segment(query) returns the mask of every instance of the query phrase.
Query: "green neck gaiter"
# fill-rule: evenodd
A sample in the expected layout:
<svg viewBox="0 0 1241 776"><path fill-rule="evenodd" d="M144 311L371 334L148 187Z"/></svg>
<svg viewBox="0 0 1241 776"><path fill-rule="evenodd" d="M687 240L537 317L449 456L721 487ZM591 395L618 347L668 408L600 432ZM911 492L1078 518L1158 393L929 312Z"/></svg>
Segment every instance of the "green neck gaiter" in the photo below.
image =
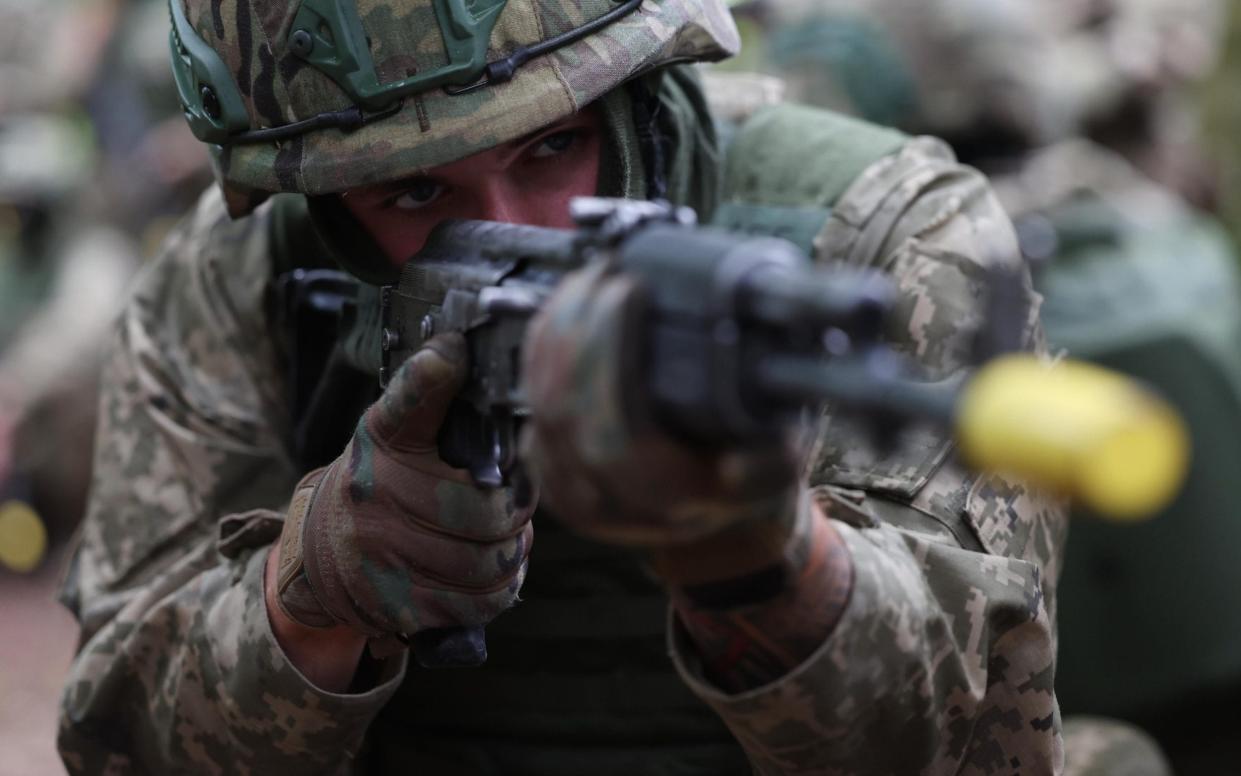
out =
<svg viewBox="0 0 1241 776"><path fill-rule="evenodd" d="M719 199L722 161L722 151L696 70L687 66L669 68L609 93L599 103L611 141L601 169L600 195L646 200L651 192L651 182L647 171L652 142L658 144L667 199L673 203L695 208L704 222L709 219ZM643 140L635 113L641 113L653 117L654 139ZM650 102L650 94L657 94L654 104L643 106L634 104L639 101Z"/></svg>

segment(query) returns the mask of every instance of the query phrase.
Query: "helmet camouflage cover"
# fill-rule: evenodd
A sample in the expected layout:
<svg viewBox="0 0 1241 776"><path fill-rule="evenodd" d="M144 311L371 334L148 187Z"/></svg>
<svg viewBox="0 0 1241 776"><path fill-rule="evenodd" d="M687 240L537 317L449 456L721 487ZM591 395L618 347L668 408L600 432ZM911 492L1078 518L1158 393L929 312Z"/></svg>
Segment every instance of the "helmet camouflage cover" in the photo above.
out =
<svg viewBox="0 0 1241 776"><path fill-rule="evenodd" d="M234 215L245 214L272 192L330 193L408 176L521 137L573 113L632 78L675 62L719 60L737 51L737 33L723 0L282 0L171 0L173 66L186 115L197 136L211 145L216 173Z"/></svg>

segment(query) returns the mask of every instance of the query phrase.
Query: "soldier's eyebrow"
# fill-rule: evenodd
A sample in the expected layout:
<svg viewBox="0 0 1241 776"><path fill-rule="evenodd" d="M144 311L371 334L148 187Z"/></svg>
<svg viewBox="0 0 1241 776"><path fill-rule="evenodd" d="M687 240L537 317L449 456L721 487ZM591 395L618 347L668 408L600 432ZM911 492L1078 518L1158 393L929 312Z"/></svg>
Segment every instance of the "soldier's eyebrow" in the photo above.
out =
<svg viewBox="0 0 1241 776"><path fill-rule="evenodd" d="M526 135L497 147L501 150L502 165L507 166L519 159L534 145L540 141L557 134L582 130L590 127L590 118L582 113L576 113L559 121L544 126Z"/></svg>
<svg viewBox="0 0 1241 776"><path fill-rule="evenodd" d="M584 127L589 125L588 118L580 112L571 115L551 124L544 126L508 143L502 144L505 148L520 149L546 135Z"/></svg>
<svg viewBox="0 0 1241 776"><path fill-rule="evenodd" d="M545 126L520 137L495 147L503 150L507 162L522 152L533 143L549 135L586 128L591 126L589 117L580 112ZM381 185L381 190L385 192L402 191L419 182L441 182L432 169Z"/></svg>
<svg viewBox="0 0 1241 776"><path fill-rule="evenodd" d="M428 172L408 176L403 178L378 185L374 190L383 196L387 196L395 192L405 191L416 183L427 182L441 182L434 174Z"/></svg>

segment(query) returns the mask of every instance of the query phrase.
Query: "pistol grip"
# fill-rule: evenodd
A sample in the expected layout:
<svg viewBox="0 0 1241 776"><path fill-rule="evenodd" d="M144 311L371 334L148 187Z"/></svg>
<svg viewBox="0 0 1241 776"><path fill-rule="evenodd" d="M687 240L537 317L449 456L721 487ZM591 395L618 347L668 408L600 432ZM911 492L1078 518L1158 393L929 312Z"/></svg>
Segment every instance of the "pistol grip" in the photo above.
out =
<svg viewBox="0 0 1241 776"><path fill-rule="evenodd" d="M467 470L476 484L480 486L495 488L504 486L508 480L507 474L510 467L511 445L506 442L506 436L494 420L478 412L466 402L458 400L454 402L438 434L439 457L450 466Z"/></svg>

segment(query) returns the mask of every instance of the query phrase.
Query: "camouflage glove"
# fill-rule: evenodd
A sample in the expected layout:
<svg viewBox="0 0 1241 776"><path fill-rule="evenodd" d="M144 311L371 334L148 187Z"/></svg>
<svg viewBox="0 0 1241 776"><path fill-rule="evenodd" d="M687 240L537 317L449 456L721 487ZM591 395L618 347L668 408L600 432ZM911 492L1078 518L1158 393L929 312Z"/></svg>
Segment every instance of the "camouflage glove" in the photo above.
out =
<svg viewBox="0 0 1241 776"><path fill-rule="evenodd" d="M635 278L595 266L568 277L532 323L524 347L523 375L532 418L524 432L523 453L552 512L574 530L604 541L645 546L661 551L680 546L709 546L715 549L701 557L702 563L731 554L751 558L744 565L761 565L780 556L796 521L798 472L793 446L779 443L743 449L696 449L658 427L646 402L643 329L647 294ZM716 576L716 572L701 568L690 574L697 578Z"/></svg>
<svg viewBox="0 0 1241 776"><path fill-rule="evenodd" d="M345 624L373 637L413 633L427 629L485 624L514 603L523 579L531 540L535 494L477 488L465 472L449 467L438 458L436 435L450 404L467 375L465 338L455 334L435 337L398 371L379 400L364 414L349 444L335 463L307 475L295 491L281 538L277 598L287 616L311 628Z"/></svg>

